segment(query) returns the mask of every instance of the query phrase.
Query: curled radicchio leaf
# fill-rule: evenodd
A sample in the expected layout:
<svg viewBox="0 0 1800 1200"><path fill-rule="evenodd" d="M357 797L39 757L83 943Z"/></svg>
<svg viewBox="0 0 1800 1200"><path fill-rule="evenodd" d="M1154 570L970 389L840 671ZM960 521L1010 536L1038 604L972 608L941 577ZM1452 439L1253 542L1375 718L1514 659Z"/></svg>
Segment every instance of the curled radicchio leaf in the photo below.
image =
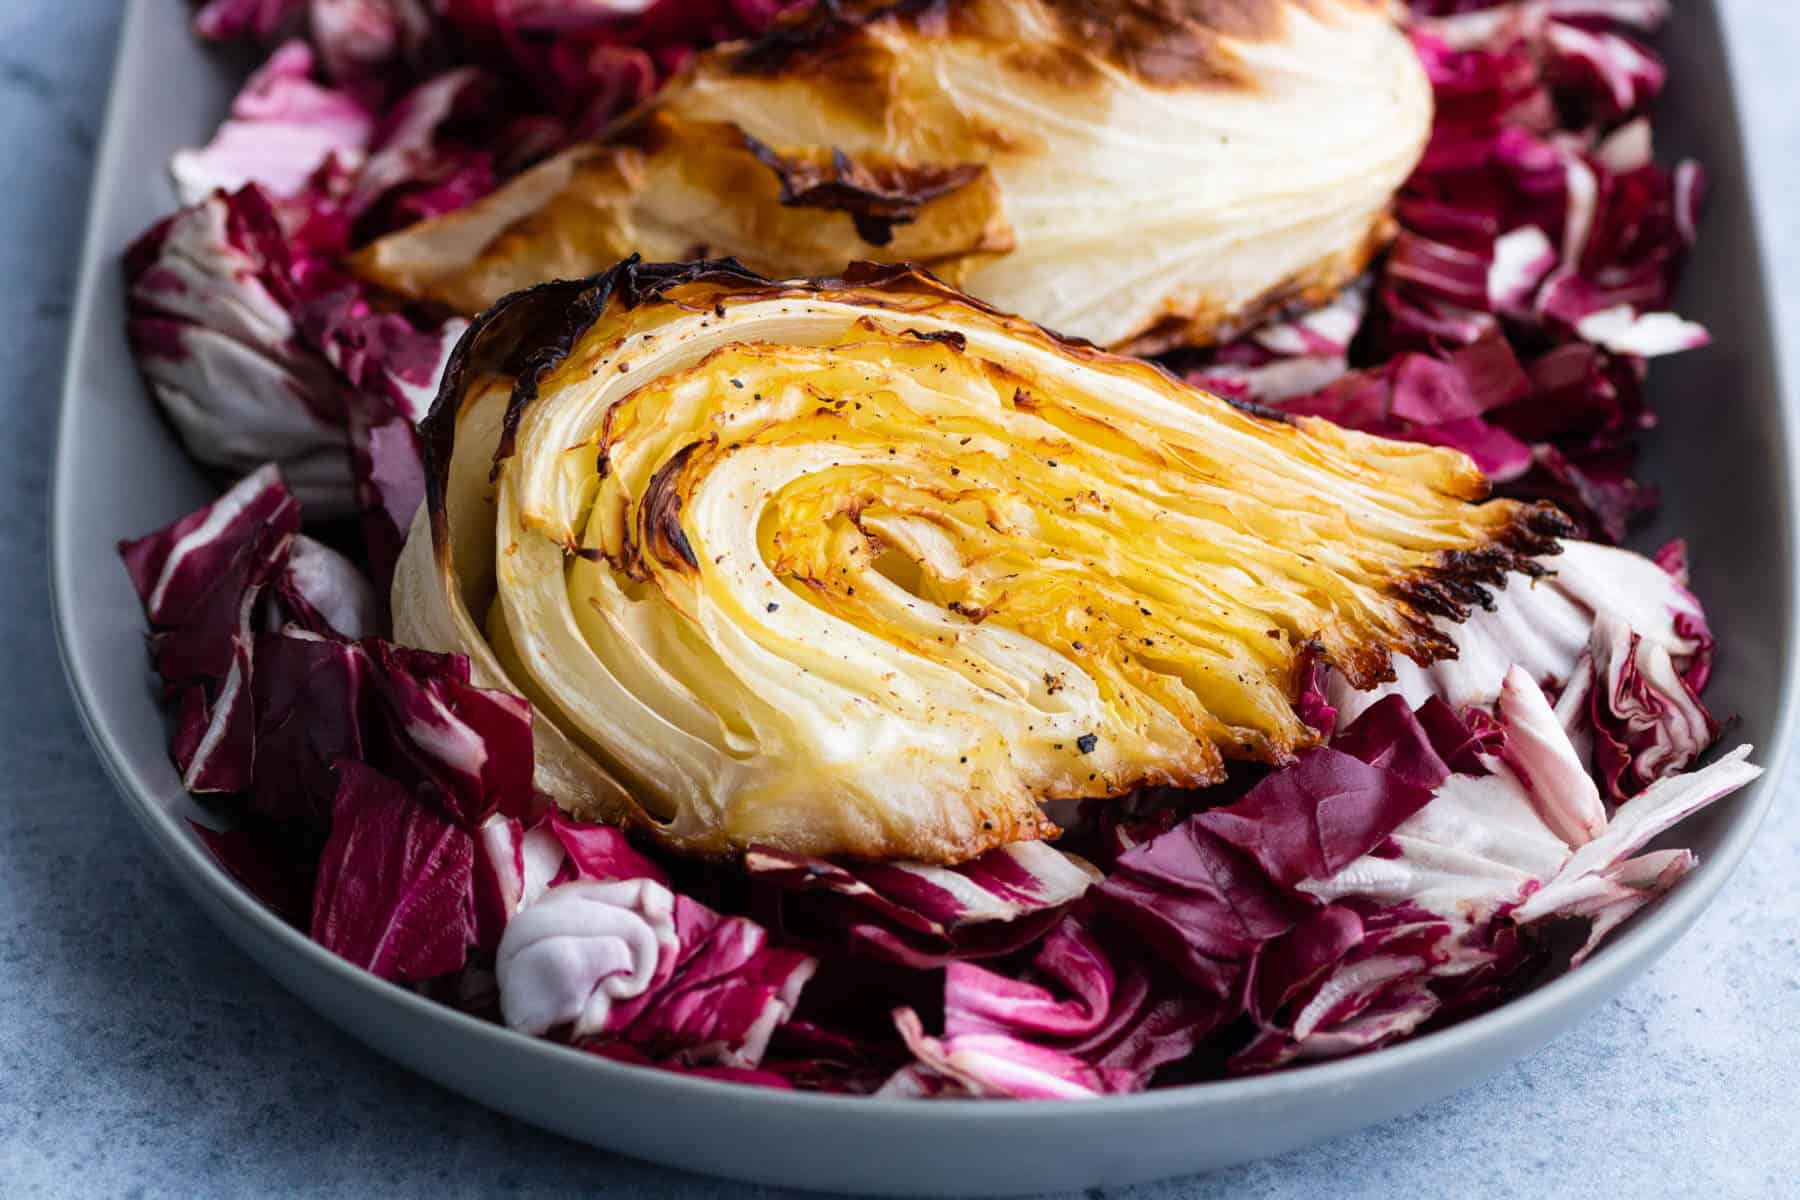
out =
<svg viewBox="0 0 1800 1200"><path fill-rule="evenodd" d="M536 1034L565 1028L572 1039L624 1042L662 1059L750 1068L759 1063L775 1028L787 1019L815 965L806 955L768 946L762 928L740 917L723 917L650 878L607 881L579 880L552 887L510 920L495 955L502 1010L508 1026Z"/></svg>
<svg viewBox="0 0 1800 1200"><path fill-rule="evenodd" d="M674 894L652 881L636 879L566 885L544 896L513 918L500 942L496 960L504 1019L509 1027L538 1035L565 1024L576 1038L602 1032L608 1027L615 1001L638 998L650 988L664 953L674 953Z"/></svg>
<svg viewBox="0 0 1800 1200"><path fill-rule="evenodd" d="M1422 979L1452 963L1450 923L1399 906L1362 915L1348 904L1331 904L1278 945L1286 954L1271 953L1264 959L1252 1015L1257 1032L1226 1064L1234 1072L1266 1070L1296 1059L1333 1057L1374 1048L1415 1030L1438 1011L1441 1001Z"/></svg>
<svg viewBox="0 0 1800 1200"><path fill-rule="evenodd" d="M1515 667L1505 682L1510 695L1536 701L1502 706L1498 714L1509 752L1484 759L1487 775L1451 775L1428 805L1395 829L1389 851L1366 855L1334 875L1301 883L1300 890L1329 902L1351 899L1387 905L1406 905L1449 921L1466 934L1478 933L1498 918L1524 924L1560 914L1564 896L1592 887L1588 877L1620 867L1643 844L1684 817L1755 778L1761 770L1744 761L1749 749L1742 747L1702 770L1662 779L1608 817L1591 802L1592 781L1557 722L1542 719L1549 705L1525 671ZM1510 765L1527 752L1536 760L1528 775ZM1542 749L1519 753L1509 748L1534 739ZM1634 867L1628 874L1643 883L1644 877ZM1645 886L1644 901L1656 894Z"/></svg>
<svg viewBox="0 0 1800 1200"><path fill-rule="evenodd" d="M895 1013L895 1022L918 1063L901 1071L883 1089L882 1094L893 1096L933 1096L959 1095L1029 1099L1079 1099L1129 1090L1137 1078L1128 1070L1090 1066L1074 1054L1041 1046L1001 1033L971 1033L939 1038L927 1034L918 1015L909 1008Z"/></svg>
<svg viewBox="0 0 1800 1200"><path fill-rule="evenodd" d="M377 584L382 585L424 490L414 423L430 400L452 345L465 325L459 319L422 326L399 314L374 312L357 284L316 259L295 259L268 195L251 185L234 193L217 193L173 215L141 238L128 257L129 330L139 365L190 453L205 463L240 473L276 461L314 517L364 510Z"/></svg>
<svg viewBox="0 0 1800 1200"><path fill-rule="evenodd" d="M518 817L494 812L478 828L475 903L479 945L492 951L512 916L541 897L548 887L578 880L601 881L647 879L667 885L669 876L661 867L631 847L623 832L613 827L573 821L551 805L530 825Z"/></svg>
<svg viewBox="0 0 1800 1200"><path fill-rule="evenodd" d="M1483 755L1481 774L1458 772L1441 781L1430 803L1396 827L1387 842L1329 877L1304 880L1298 890L1327 904L1259 955L1250 1015L1258 1032L1230 1061L1233 1070L1264 1070L1298 1058L1334 1056L1380 1046L1445 1013L1471 1012L1503 995L1500 985L1529 959L1521 937L1551 919L1586 921L1586 940L1573 954L1577 964L1618 924L1680 879L1695 861L1688 851L1660 851L1631 858L1645 843L1687 815L1756 777L1743 748L1699 772L1662 779L1608 818L1593 792L1593 782L1530 676L1515 668L1505 681L1508 700L1499 706L1499 755Z"/></svg>
<svg viewBox="0 0 1800 1200"><path fill-rule="evenodd" d="M141 237L128 256L129 333L140 367L190 453L205 463L240 473L276 461L312 516L336 516L361 509L377 586L384 587L407 528L424 495L415 423L428 405L451 349L465 325L459 318L432 324L372 308L359 284L287 237L268 195L253 185L229 194L218 192L175 214Z"/></svg>
<svg viewBox="0 0 1800 1200"><path fill-rule="evenodd" d="M1589 649L1594 680L1590 701L1596 763L1611 799L1618 803L1660 779L1686 771L1717 738L1720 728L1665 646L1642 636L1614 617L1602 616L1596 623Z"/></svg>

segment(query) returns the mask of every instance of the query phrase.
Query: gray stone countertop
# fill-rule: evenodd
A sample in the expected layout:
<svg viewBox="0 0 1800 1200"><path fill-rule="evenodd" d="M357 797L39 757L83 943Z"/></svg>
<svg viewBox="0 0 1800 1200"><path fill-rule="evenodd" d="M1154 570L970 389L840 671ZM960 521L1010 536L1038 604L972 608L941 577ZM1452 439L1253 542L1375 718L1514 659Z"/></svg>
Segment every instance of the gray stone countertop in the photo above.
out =
<svg viewBox="0 0 1800 1200"><path fill-rule="evenodd" d="M85 201L119 12L108 0L0 1L0 154L13 178L0 192L0 576L10 593L0 612L11 685L0 696L0 1196L457 1195L588 1192L731 1200L753 1190L613 1157L498 1116L390 1065L311 1013L212 930L128 821L84 736L56 660L45 577L46 501L54 411ZM1426 1111L1289 1156L1203 1177L1129 1190L1135 1198L1368 1196L1611 1197L1800 1196L1800 906L1800 805L1781 804L1727 889L1684 940L1621 998L1540 1053ZM1781 315L1800 318L1800 117L1800 6L1788 0L1721 0L1747 101L1746 125Z"/></svg>

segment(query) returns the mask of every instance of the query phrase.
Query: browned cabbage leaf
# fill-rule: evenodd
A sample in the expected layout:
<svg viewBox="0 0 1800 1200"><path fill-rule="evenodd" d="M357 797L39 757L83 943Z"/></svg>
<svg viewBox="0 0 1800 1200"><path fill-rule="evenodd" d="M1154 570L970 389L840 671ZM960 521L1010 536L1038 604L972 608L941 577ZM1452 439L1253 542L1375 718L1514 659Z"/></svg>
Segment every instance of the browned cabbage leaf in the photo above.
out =
<svg viewBox="0 0 1800 1200"><path fill-rule="evenodd" d="M1424 664L1454 651L1434 616L1460 619L1512 570L1532 572L1566 525L1554 508L1483 499L1488 485L1462 454L1239 409L1144 363L1068 342L993 310L912 269L862 264L841 279L772 282L716 261L672 267L627 263L591 281L546 285L510 298L480 320L458 348L426 430L429 498L404 555L392 600L401 640L470 655L478 684L514 688L536 704L539 786L575 814L638 824L684 850L723 854L761 843L796 852L949 862L1054 832L1040 801L1219 782L1228 758L1283 764L1316 737L1295 711L1306 663L1322 657L1360 687L1390 676L1393 650Z"/></svg>
<svg viewBox="0 0 1800 1200"><path fill-rule="evenodd" d="M632 253L669 260L728 254L772 276L831 274L855 258L918 262L994 305L1103 345L1144 353L1211 339L1287 303L1321 302L1359 272L1388 236L1390 197L1418 160L1430 127L1431 92L1409 44L1379 0L951 0L929 2L820 4L759 41L711 50L606 142L575 148L538 166L479 203L382 239L357 256L360 273L392 290L472 313L533 282L591 274Z"/></svg>

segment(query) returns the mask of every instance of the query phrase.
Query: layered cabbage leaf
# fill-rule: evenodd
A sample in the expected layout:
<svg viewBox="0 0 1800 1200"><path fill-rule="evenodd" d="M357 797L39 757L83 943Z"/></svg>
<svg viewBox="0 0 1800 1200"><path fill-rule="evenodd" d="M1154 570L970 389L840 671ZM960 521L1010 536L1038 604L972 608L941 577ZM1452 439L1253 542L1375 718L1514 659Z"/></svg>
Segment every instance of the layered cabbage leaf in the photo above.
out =
<svg viewBox="0 0 1800 1200"><path fill-rule="evenodd" d="M668 260L730 255L772 276L834 274L855 259L921 262L974 295L1058 330L1140 353L1209 342L1291 303L1320 303L1358 275L1391 235L1390 199L1419 160L1431 127L1432 91L1412 48L1381 0L940 0L848 0L805 7L760 40L704 51L652 101L601 141L566 150L474 204L379 240L356 257L362 275L395 291L474 314L521 286L593 273L632 253Z"/></svg>
<svg viewBox="0 0 1800 1200"><path fill-rule="evenodd" d="M722 855L761 845L804 854L951 862L1055 832L1042 801L1220 782L1228 759L1283 765L1318 738L1301 701L1321 663L1366 688L1390 676L1394 652L1424 664L1455 653L1441 620L1460 620L1512 571L1535 572L1567 526L1553 508L1484 499L1487 483L1464 455L1234 406L1146 364L1063 339L983 305L915 269L863 265L836 279L771 282L726 261L662 267L629 262L588 281L548 285L511 297L479 321L454 354L437 407L426 423L429 499L402 559L393 599L402 641L471 655L477 682L514 689L535 702L539 787L575 814L637 824L683 850Z"/></svg>

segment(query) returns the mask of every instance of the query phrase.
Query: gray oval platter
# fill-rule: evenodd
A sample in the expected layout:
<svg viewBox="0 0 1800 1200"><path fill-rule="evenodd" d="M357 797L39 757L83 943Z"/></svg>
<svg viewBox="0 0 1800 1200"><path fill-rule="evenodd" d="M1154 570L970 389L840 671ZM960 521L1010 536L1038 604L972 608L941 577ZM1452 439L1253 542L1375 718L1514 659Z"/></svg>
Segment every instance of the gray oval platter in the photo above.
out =
<svg viewBox="0 0 1800 1200"><path fill-rule="evenodd" d="M122 33L105 138L100 150L63 394L53 500L52 565L59 639L69 679L95 745L133 815L189 893L226 935L313 1008L383 1054L482 1103L595 1145L692 1170L812 1189L889 1194L1010 1194L1121 1184L1197 1171L1280 1152L1426 1105L1538 1048L1620 991L1692 924L1743 855L1771 803L1796 720L1794 416L1785 410L1728 64L1713 3L1685 0L1663 42L1672 74L1659 135L1662 151L1697 155L1712 171L1713 197L1681 309L1713 329L1714 346L1658 365L1654 386L1664 424L1651 449L1650 476L1665 485L1668 503L1651 537L1685 535L1698 547L1695 584L1721 634L1719 669L1708 698L1772 769L1763 781L1684 826L1681 840L1701 853L1702 868L1580 969L1486 1016L1375 1054L1274 1075L1081 1103L894 1102L775 1093L615 1064L480 1022L362 973L311 943L251 899L214 862L183 819L197 814L165 756L164 725L145 672L140 612L113 546L209 499L212 492L148 403L124 343L119 256L131 238L175 204L164 170L170 151L208 138L245 68L207 51L189 35L185 0L133 0Z"/></svg>

